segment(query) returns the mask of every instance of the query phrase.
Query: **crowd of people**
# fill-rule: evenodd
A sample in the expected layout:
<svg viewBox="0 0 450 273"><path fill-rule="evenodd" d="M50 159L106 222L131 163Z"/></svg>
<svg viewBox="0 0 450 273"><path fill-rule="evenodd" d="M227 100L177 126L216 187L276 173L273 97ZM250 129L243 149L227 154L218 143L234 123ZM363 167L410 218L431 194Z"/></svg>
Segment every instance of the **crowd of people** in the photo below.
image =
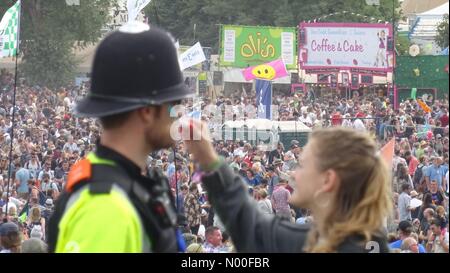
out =
<svg viewBox="0 0 450 273"><path fill-rule="evenodd" d="M396 141L392 170L392 196L395 206L392 216L386 222L386 232L389 236L393 252L448 252L448 177L449 141L448 100L430 102L431 112L425 112L415 100L403 101L395 111L388 98L371 94L344 99L333 97L312 98L303 94L274 95L273 103L278 106L278 120L298 120L312 129L336 126L349 127L369 133L381 149L393 137ZM89 87L89 83L78 86L69 86L55 90L37 86L28 86L24 80L17 87L16 109L13 109L13 75L3 70L0 75L0 186L2 218L6 218L8 223L0 226L0 244L3 252L46 252L47 226L54 204L65 185L71 166L86 156L94 147L102 130L96 120L78 118L72 113L76 102L85 95ZM291 195L295 190L292 176L303 150L299 141L293 140L287 148L281 143L273 143L273 149L267 150L244 140L215 140L214 145L216 150L242 178L247 183L249 193L255 200L254 204L264 212L298 224L306 224L314 221L314 216L309 210L293 207L290 201ZM200 182L202 174L200 167L193 161L183 143L179 143L174 149L155 152L148 156L148 169L159 169L167 176L175 201L177 212L181 215L179 223L189 252L227 253L236 251L229 235L220 218L216 215ZM200 104L201 110L212 103L225 113L226 106L232 106L234 119L245 119L247 115L239 115L247 105L256 105L256 95L236 92L230 96L203 100ZM200 117L216 131L222 124L209 113ZM195 105L193 101L186 101L190 112ZM12 135L13 111L14 115L14 135Z"/></svg>

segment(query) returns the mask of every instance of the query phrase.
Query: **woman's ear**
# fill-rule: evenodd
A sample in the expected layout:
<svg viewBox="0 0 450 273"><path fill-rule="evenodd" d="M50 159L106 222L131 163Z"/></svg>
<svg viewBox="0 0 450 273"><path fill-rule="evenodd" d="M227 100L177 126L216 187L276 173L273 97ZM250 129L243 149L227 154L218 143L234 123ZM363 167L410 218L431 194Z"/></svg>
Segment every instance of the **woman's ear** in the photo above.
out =
<svg viewBox="0 0 450 273"><path fill-rule="evenodd" d="M324 181L322 185L322 191L325 192L331 192L336 191L339 186L340 182L340 179L336 171L332 169L329 169L323 174L324 178L323 177Z"/></svg>

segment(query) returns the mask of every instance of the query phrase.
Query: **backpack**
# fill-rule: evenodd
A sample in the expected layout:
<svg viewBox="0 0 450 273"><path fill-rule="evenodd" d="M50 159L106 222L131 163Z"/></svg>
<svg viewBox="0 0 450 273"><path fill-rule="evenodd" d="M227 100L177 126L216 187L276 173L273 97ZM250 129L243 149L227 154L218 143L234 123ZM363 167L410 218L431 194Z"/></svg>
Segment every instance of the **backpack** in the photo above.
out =
<svg viewBox="0 0 450 273"><path fill-rule="evenodd" d="M58 190L58 194L59 193L63 190L62 187L61 183L51 182L49 186L49 189L53 189L53 185L56 185L56 189Z"/></svg>
<svg viewBox="0 0 450 273"><path fill-rule="evenodd" d="M47 224L49 219L53 212L51 209L46 209L42 211L42 216L46 221L46 226Z"/></svg>
<svg viewBox="0 0 450 273"><path fill-rule="evenodd" d="M39 226L41 226L40 220L39 222L34 222L30 223L27 227L27 233L29 237L30 239L31 237L31 233L34 227ZM41 229L42 231L42 226Z"/></svg>
<svg viewBox="0 0 450 273"><path fill-rule="evenodd" d="M422 182L423 176L423 171L424 165L420 164L416 169L414 173L413 182L414 186L418 185Z"/></svg>
<svg viewBox="0 0 450 273"><path fill-rule="evenodd" d="M42 206L44 206L47 199L47 195L42 191L39 190L38 193L39 191L39 204Z"/></svg>

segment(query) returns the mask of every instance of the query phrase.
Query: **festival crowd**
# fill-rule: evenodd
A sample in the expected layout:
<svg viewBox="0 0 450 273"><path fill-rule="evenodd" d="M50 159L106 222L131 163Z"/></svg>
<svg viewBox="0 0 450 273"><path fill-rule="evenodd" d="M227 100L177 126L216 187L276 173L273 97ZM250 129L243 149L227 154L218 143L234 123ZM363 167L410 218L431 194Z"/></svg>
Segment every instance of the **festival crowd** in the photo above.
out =
<svg viewBox="0 0 450 273"><path fill-rule="evenodd" d="M278 120L297 120L312 129L333 126L349 127L369 133L381 148L392 138L396 139L392 170L392 198L395 204L392 214L386 221L386 228L392 252L448 253L448 200L449 118L448 99L427 101L431 111L427 112L413 99L401 102L395 109L387 96L365 92L346 99L339 96L316 96L312 91L307 94L275 94L273 104L278 106ZM77 101L85 95L89 87L89 83L52 90L45 87L29 86L24 80L17 86L16 109L13 109L13 75L5 71L0 72L0 206L2 218L8 221L0 226L0 253L21 252L46 252L48 221L59 194L64 188L71 166L93 150L101 132L101 128L95 120L78 118L72 113ZM268 150L245 140L218 140L214 141L215 149L247 183L249 193L255 200L254 204L264 213L273 215L298 224L307 224L314 221L314 216L306 209L291 207L289 200L295 188L292 182L292 173L297 168L302 149L299 141L293 140L287 148L281 143L271 143L274 147ZM182 142L174 149L155 152L148 156L148 169L159 169L167 176L179 215L179 224L185 240L188 252L227 253L235 251L232 241L223 224L212 208L200 181L202 173L198 165L193 162ZM232 107L234 120L247 119L246 115L239 115L247 105L257 105L255 93L236 92L229 96L220 96L213 100L204 98L197 105L192 101L185 101L189 112L199 106L201 110L212 104L225 114L226 105ZM211 130L219 130L225 120L218 122L212 113L205 113L200 118L209 124Z"/></svg>

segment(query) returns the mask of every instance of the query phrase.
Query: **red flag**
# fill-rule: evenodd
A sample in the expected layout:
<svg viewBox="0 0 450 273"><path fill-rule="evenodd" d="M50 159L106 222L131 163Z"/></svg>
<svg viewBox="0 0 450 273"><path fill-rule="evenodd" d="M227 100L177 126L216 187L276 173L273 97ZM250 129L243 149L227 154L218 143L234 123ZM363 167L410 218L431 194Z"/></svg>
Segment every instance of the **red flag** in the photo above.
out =
<svg viewBox="0 0 450 273"><path fill-rule="evenodd" d="M381 148L380 153L381 157L385 160L386 163L389 168L392 168L394 152L395 142L395 138L392 138L385 146Z"/></svg>

